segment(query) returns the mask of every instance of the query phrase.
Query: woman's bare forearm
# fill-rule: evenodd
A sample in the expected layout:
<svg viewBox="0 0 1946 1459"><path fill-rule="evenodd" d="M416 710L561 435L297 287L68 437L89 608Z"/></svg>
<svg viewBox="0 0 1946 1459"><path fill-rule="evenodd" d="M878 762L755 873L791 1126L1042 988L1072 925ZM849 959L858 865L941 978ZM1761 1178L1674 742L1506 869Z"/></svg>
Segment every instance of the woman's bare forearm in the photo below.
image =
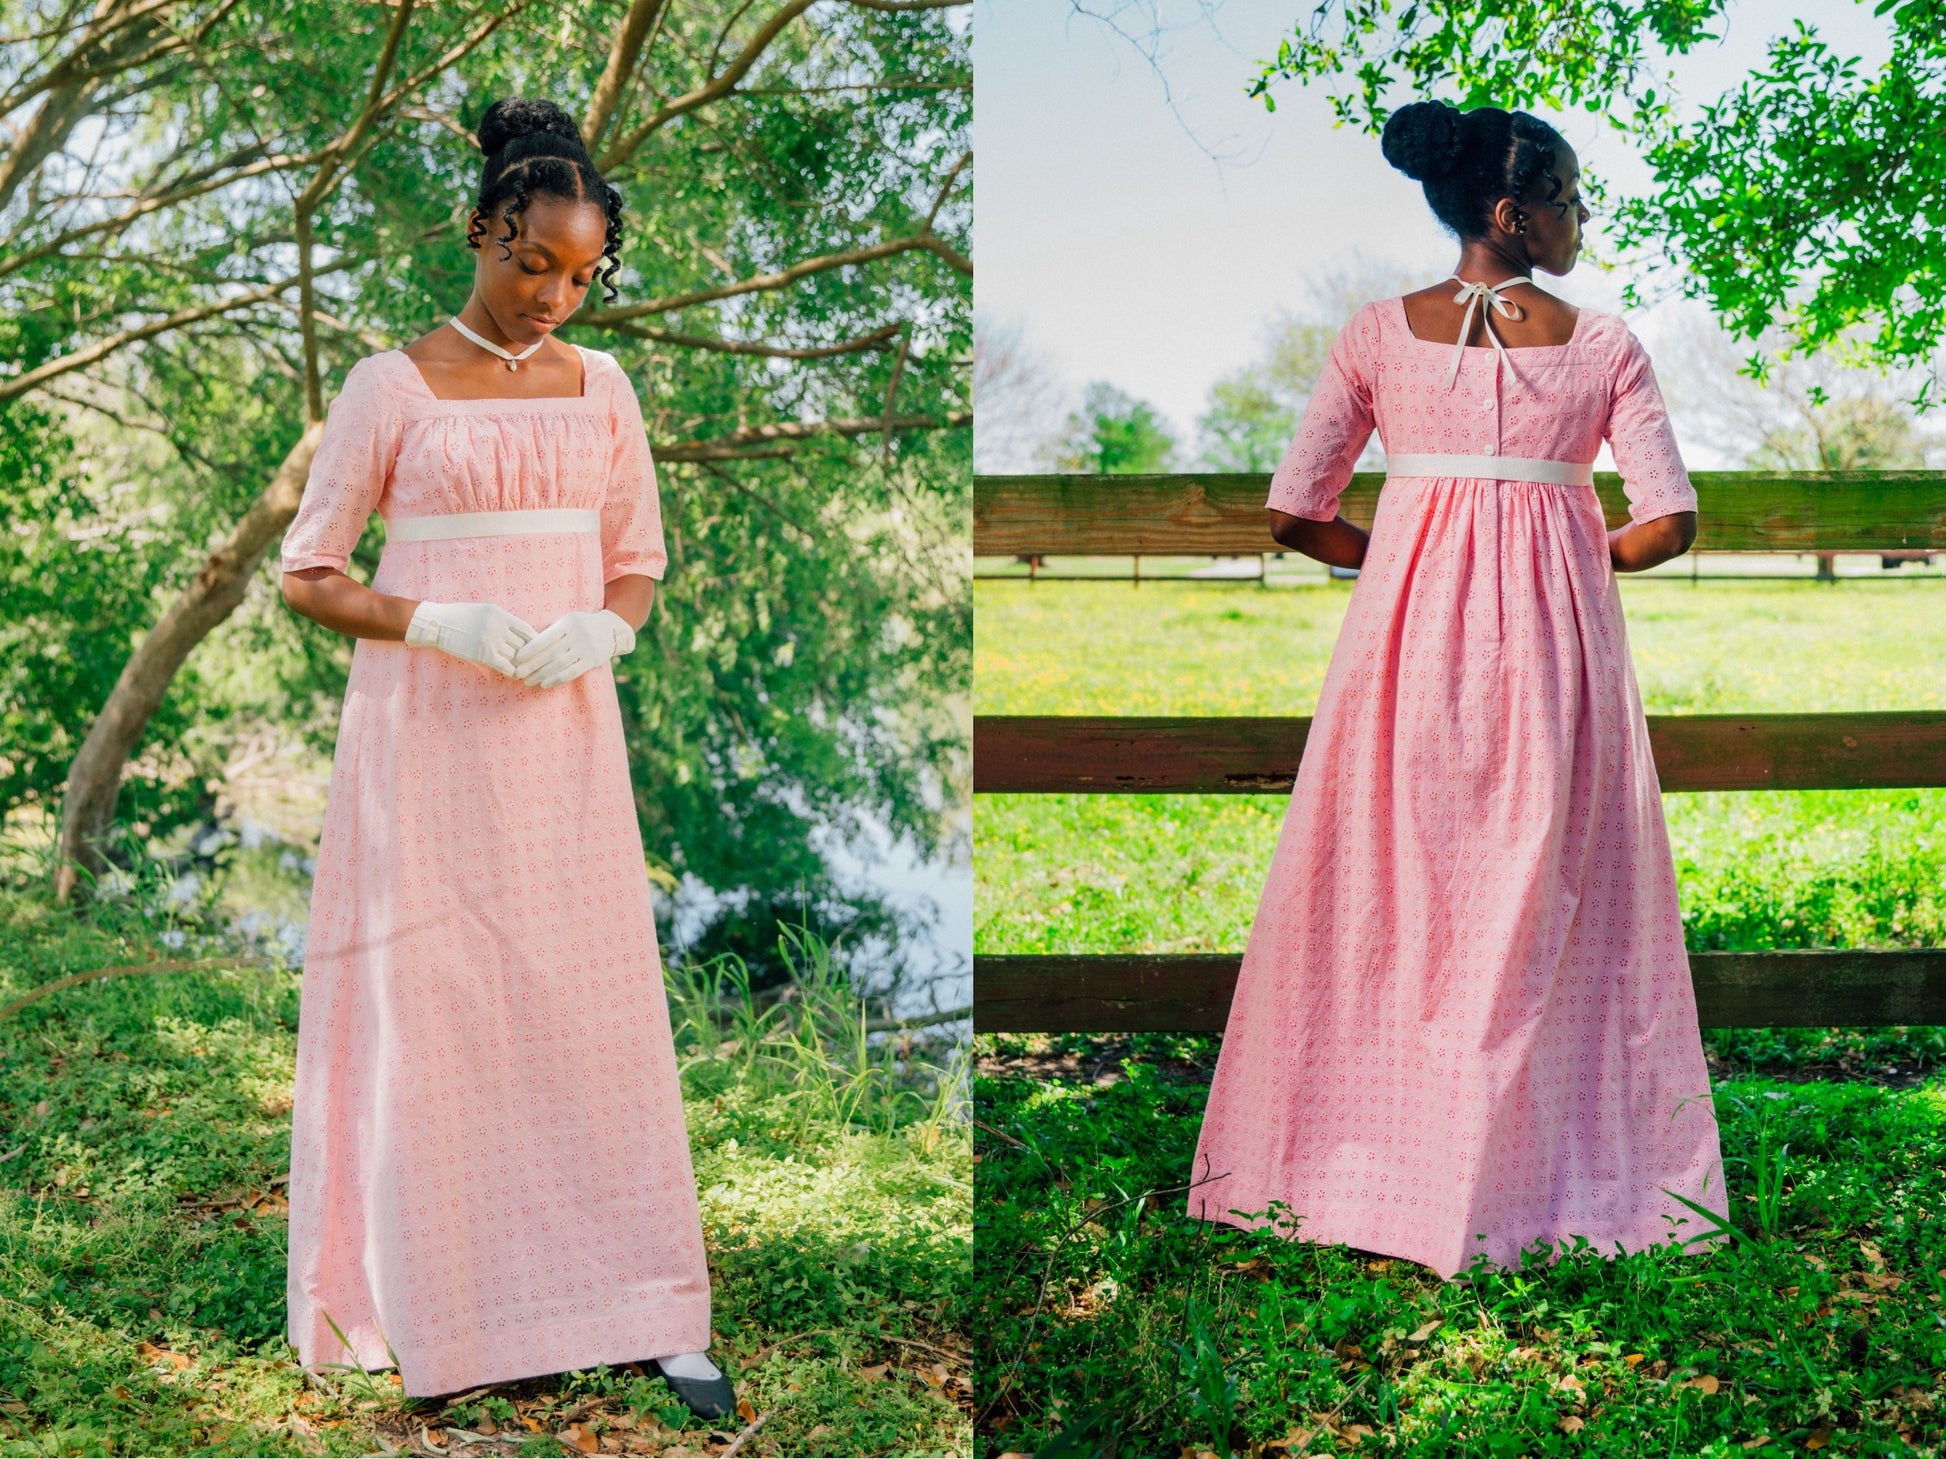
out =
<svg viewBox="0 0 1946 1459"><path fill-rule="evenodd" d="M382 593L355 581L335 568L318 567L283 573L281 587L284 601L295 611L347 637L402 641L420 600Z"/></svg>
<svg viewBox="0 0 1946 1459"><path fill-rule="evenodd" d="M283 574L282 595L292 609L347 637L402 641L420 600L377 592L333 568L319 567ZM649 614L656 581L644 575L625 574L607 583L603 604L639 631Z"/></svg>
<svg viewBox="0 0 1946 1459"><path fill-rule="evenodd" d="M1681 555L1688 550L1696 535L1698 513L1690 511L1675 513L1614 529L1608 533L1611 564L1616 572L1642 571Z"/></svg>
<svg viewBox="0 0 1946 1459"><path fill-rule="evenodd" d="M1270 535L1281 545L1333 566L1355 568L1361 566L1369 541L1369 533L1339 515L1327 521L1302 517L1270 509Z"/></svg>
<svg viewBox="0 0 1946 1459"><path fill-rule="evenodd" d="M643 574L624 574L612 580L606 585L604 607L614 612L639 632L649 615L656 581Z"/></svg>

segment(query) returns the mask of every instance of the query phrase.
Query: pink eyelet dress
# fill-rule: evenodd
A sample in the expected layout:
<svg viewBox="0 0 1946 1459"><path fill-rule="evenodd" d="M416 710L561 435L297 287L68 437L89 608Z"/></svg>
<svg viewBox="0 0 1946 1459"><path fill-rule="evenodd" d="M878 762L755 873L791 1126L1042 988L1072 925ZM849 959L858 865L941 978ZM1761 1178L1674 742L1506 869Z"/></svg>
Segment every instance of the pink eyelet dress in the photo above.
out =
<svg viewBox="0 0 1946 1459"><path fill-rule="evenodd" d="M1579 1234L1608 1257L1674 1242L1692 1249L1706 1223L1668 1191L1722 1214L1728 1205L1666 828L1601 508L1587 469L1608 440L1636 522L1697 508L1645 350L1619 317L1583 308L1568 343L1508 350L1419 340L1408 328L1402 299L1367 304L1341 333L1271 488L1270 508L1328 521L1373 429L1385 443L1390 471L1329 667L1246 950L1190 1178L1189 1211L1198 1217L1406 1258L1450 1279L1480 1255L1507 1269L1537 1240L1563 1249Z"/></svg>
<svg viewBox="0 0 1946 1459"><path fill-rule="evenodd" d="M605 665L544 691L425 646L355 640L315 874L301 997L289 1196L288 1333L302 1363L397 1364L406 1395L429 1396L527 1376L705 1350L711 1334L709 1281L647 876L612 668ZM583 348L584 394L566 398L439 400L400 350L358 360L334 402L281 558L285 571L344 564L375 509L389 528L372 587L419 600L498 603L540 630L566 611L601 609L605 584L626 573L661 578L666 562L655 473L634 388L612 355Z"/></svg>

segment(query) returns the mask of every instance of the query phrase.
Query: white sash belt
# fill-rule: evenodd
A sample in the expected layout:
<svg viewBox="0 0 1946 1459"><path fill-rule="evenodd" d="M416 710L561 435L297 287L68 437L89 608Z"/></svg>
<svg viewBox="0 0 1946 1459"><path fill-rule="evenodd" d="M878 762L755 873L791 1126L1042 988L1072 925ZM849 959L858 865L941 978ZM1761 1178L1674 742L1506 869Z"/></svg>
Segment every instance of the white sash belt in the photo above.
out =
<svg viewBox="0 0 1946 1459"><path fill-rule="evenodd" d="M1387 475L1397 477L1422 476L1452 477L1505 481L1523 481L1572 486L1593 486L1593 464L1484 454L1430 453L1387 455Z"/></svg>
<svg viewBox="0 0 1946 1459"><path fill-rule="evenodd" d="M386 526L388 541L421 541L461 537L511 535L533 533L593 533L599 530L599 512L594 509L553 508L549 509L517 509L443 514L389 519Z"/></svg>

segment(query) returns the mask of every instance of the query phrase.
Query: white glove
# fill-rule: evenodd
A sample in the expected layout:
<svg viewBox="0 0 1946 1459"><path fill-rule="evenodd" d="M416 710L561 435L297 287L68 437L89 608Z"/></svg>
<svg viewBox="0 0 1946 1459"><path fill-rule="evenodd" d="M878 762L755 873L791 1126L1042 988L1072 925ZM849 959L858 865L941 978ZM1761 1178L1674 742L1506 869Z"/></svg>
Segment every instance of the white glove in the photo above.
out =
<svg viewBox="0 0 1946 1459"><path fill-rule="evenodd" d="M548 689L566 683L634 648L635 632L627 622L608 608L592 612L566 612L519 647L513 657L513 676L537 688Z"/></svg>
<svg viewBox="0 0 1946 1459"><path fill-rule="evenodd" d="M405 635L407 645L438 648L465 661L479 664L508 677L514 677L514 652L536 636L532 626L511 612L491 603L443 603L422 600L416 608Z"/></svg>

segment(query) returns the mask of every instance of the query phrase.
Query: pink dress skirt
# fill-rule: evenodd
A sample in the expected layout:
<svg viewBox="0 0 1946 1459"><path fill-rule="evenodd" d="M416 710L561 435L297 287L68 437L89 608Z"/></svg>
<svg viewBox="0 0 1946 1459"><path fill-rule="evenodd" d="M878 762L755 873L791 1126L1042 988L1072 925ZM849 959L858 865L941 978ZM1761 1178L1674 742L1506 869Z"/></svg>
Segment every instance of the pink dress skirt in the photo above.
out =
<svg viewBox="0 0 1946 1459"><path fill-rule="evenodd" d="M1246 951L1190 1179L1193 1215L1411 1259L1449 1279L1479 1256L1512 1268L1530 1243L1586 1239L1606 1255L1695 1240L1707 1223L1676 1196L1722 1214L1728 1205L1665 822L1601 507L1592 486L1513 478L1546 470L1477 460L1483 456L1586 466L1609 441L1636 522L1697 508L1645 350L1618 317L1582 309L1569 343L1508 350L1469 346L1449 386L1454 347L1413 337L1398 298L1367 305L1343 331L1272 485L1269 507L1327 521L1371 432L1416 473L1388 478L1325 681Z"/></svg>

